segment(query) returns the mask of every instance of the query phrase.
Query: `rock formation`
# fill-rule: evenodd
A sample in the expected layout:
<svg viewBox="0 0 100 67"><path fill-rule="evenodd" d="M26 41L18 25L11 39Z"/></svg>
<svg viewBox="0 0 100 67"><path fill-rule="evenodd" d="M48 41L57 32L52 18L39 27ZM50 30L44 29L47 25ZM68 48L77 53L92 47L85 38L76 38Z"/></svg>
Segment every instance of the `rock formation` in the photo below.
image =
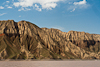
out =
<svg viewBox="0 0 100 67"><path fill-rule="evenodd" d="M5 21L0 21L0 59L100 59L100 35L96 34L89 34L89 33L73 31L65 32L59 31L61 30L50 28L52 29L44 28L40 28L34 24L31 23L27 21L22 21L16 22L13 20L9 20Z"/></svg>

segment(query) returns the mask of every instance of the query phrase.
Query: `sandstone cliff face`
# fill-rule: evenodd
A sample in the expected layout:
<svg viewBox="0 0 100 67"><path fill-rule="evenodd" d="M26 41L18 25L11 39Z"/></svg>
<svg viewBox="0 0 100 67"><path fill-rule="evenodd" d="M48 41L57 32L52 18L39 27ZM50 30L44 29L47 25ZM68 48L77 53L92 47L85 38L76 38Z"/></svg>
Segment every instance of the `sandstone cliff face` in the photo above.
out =
<svg viewBox="0 0 100 67"><path fill-rule="evenodd" d="M60 32L62 31L56 29L52 29L42 28L44 30L49 34L47 35L50 35L54 40L59 42L59 46L60 45L65 47L62 49L66 49L64 51L70 52L74 54L74 55L83 59L88 58L95 57L99 58L99 55L95 53L94 52L97 51L98 53L100 48L98 47L97 49L96 45L97 47L97 43L99 47L99 40L96 39L96 41L92 38L96 38L92 36L95 34L91 34L83 32L69 31L68 33L64 32ZM92 52L88 52L91 51L92 51ZM85 49L82 49L83 48Z"/></svg>
<svg viewBox="0 0 100 67"><path fill-rule="evenodd" d="M17 33L16 27L15 23L16 24L13 20L10 20L6 21L0 21L0 33Z"/></svg>
<svg viewBox="0 0 100 67"><path fill-rule="evenodd" d="M0 21L0 35L1 33L0 40L0 59L100 59L100 35L94 34L89 34L89 33L73 31L65 32L59 31L61 30L50 28L52 29L44 28L40 28L34 24L31 23L27 21L21 21L17 23L12 20L7 20L9 21Z"/></svg>

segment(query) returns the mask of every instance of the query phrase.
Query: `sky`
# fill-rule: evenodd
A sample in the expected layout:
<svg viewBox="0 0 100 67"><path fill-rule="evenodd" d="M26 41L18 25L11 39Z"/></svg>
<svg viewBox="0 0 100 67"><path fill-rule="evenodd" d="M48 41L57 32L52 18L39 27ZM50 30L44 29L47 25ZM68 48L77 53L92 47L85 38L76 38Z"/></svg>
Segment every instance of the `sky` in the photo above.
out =
<svg viewBox="0 0 100 67"><path fill-rule="evenodd" d="M28 21L35 24L40 27L43 28L43 27L50 28L60 29L61 31L66 32L71 31L69 30L84 32L82 31L87 32L93 34L100 34L100 29L99 31L100 27L100 0L1 0L0 3L0 20L14 20L16 22L23 20Z"/></svg>

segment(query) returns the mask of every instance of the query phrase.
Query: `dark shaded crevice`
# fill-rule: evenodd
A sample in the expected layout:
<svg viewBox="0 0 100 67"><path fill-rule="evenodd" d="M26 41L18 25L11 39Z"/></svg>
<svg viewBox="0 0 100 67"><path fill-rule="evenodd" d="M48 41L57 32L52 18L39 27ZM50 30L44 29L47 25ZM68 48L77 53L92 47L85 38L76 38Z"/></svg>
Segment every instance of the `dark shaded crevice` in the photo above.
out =
<svg viewBox="0 0 100 67"><path fill-rule="evenodd" d="M15 34L9 33L5 33L6 36L10 37L14 36L17 37L15 36L20 36L20 34Z"/></svg>
<svg viewBox="0 0 100 67"><path fill-rule="evenodd" d="M69 42L71 42L77 46L86 50L97 52L100 51L100 41L90 40L82 40L76 41L72 40Z"/></svg>
<svg viewBox="0 0 100 67"><path fill-rule="evenodd" d="M94 45L98 42L100 42L100 41L90 40L80 40L78 41L72 40L69 41L76 45L82 48L87 48L85 47L89 48L91 46L96 46Z"/></svg>
<svg viewBox="0 0 100 67"><path fill-rule="evenodd" d="M14 25L17 31L17 34L19 34L19 30L18 25L15 21L14 24Z"/></svg>
<svg viewBox="0 0 100 67"><path fill-rule="evenodd" d="M5 34L6 34L7 26L6 27L3 32Z"/></svg>

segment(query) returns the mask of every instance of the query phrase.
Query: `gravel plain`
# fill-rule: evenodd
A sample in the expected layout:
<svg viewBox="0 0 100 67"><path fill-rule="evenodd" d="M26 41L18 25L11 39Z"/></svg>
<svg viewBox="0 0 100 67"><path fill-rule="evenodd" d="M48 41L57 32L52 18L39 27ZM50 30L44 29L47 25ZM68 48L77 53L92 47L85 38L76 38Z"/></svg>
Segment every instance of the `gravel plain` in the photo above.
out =
<svg viewBox="0 0 100 67"><path fill-rule="evenodd" d="M66 61L0 61L0 67L100 67L100 60L77 60L79 61L74 60L76 61L70 60Z"/></svg>

